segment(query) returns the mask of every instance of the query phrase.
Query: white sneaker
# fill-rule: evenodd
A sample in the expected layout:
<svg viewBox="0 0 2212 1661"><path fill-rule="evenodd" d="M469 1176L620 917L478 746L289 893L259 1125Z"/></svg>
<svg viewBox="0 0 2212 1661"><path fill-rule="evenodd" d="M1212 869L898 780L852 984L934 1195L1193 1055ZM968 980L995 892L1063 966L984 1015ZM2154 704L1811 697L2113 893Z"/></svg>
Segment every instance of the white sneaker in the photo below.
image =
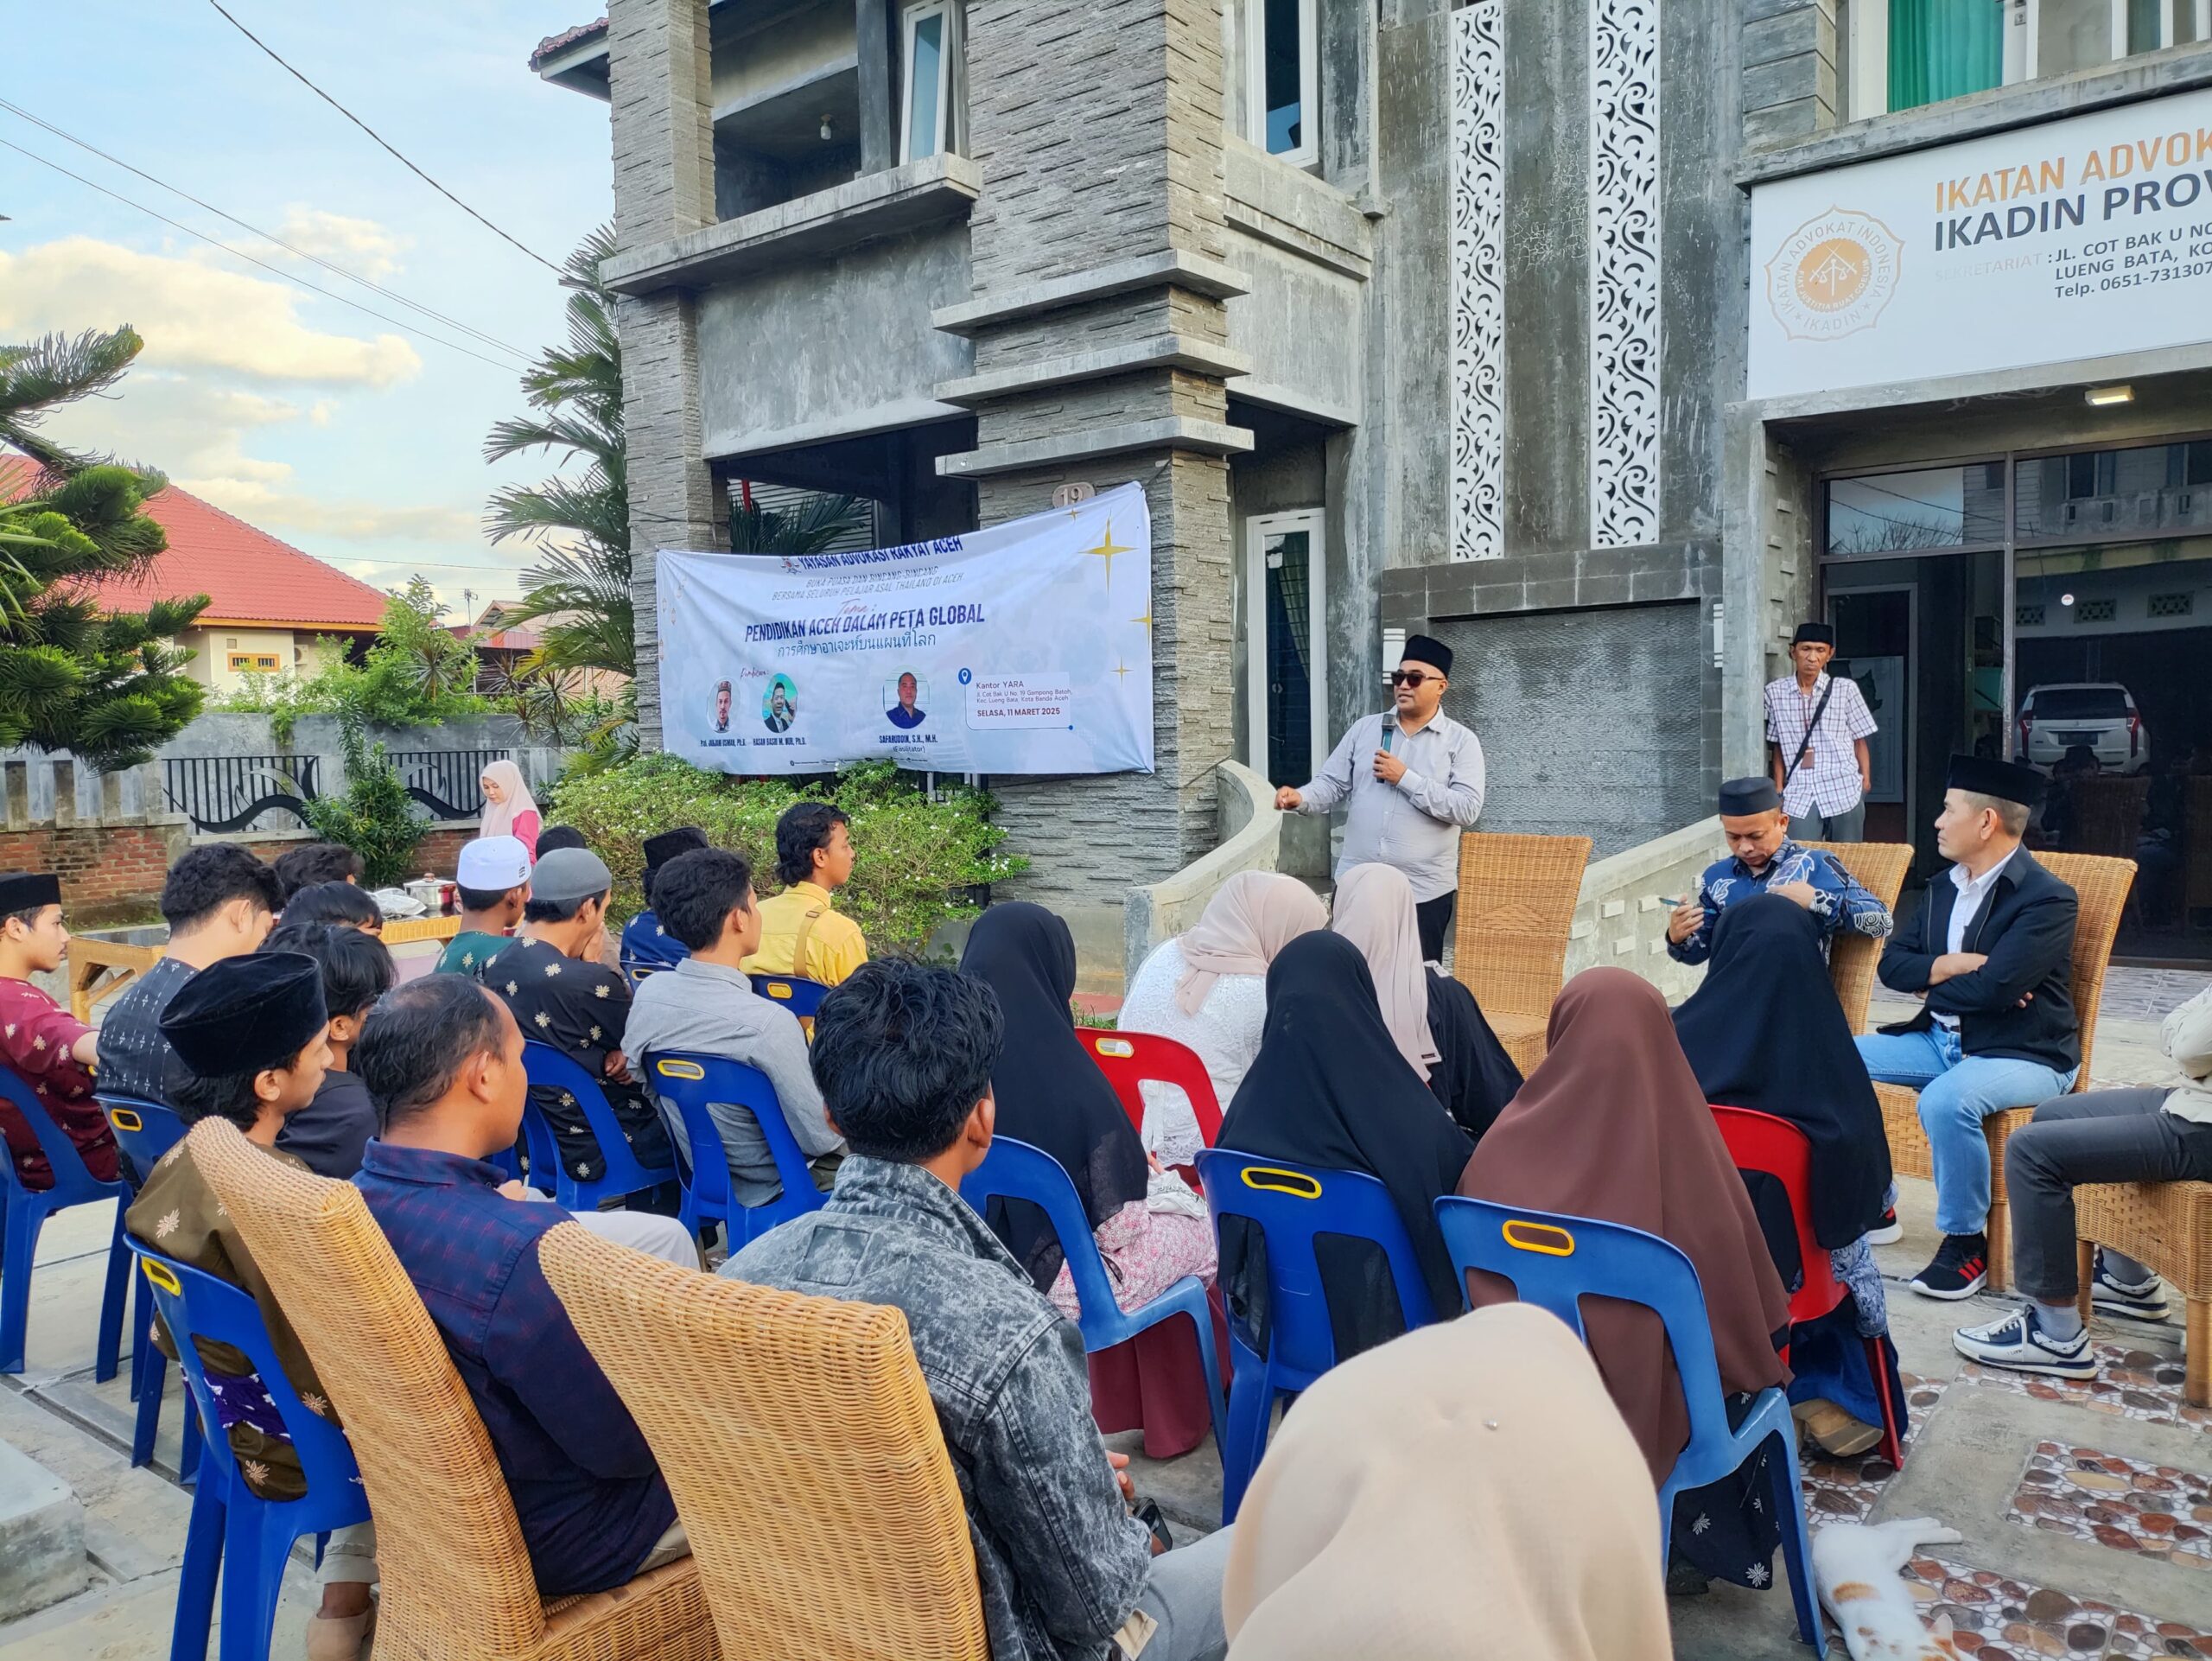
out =
<svg viewBox="0 0 2212 1661"><path fill-rule="evenodd" d="M1879 1225L1865 1236L1870 1244L1881 1245L1893 1244L1901 1239L1903 1230L1893 1207L1886 1211Z"/></svg>
<svg viewBox="0 0 2212 1661"><path fill-rule="evenodd" d="M2123 1283L2107 1273L2101 1253L2091 1288L2092 1308L2104 1314L2139 1320L2161 1321L2168 1314L2168 1305L2161 1280L2155 1275L2138 1284Z"/></svg>
<svg viewBox="0 0 2212 1661"><path fill-rule="evenodd" d="M2090 1350L2086 1328L2069 1340L2059 1340L2043 1329L2031 1305L1985 1326L1958 1330L1954 1336L1955 1347L1964 1356L1987 1365L2084 1380L2094 1378L2098 1365Z"/></svg>

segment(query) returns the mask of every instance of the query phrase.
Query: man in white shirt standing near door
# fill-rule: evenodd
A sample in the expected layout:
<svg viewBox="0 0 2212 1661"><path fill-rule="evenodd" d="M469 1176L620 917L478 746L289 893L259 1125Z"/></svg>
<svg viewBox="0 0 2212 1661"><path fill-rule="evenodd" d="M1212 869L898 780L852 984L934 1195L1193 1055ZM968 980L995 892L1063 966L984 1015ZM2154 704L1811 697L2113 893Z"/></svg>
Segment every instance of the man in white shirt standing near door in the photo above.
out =
<svg viewBox="0 0 2212 1661"><path fill-rule="evenodd" d="M1864 839L1865 795L1871 788L1871 754L1867 741L1878 729L1855 680L1824 672L1834 652L1835 632L1832 625L1800 623L1789 650L1796 672L1771 682L1764 688L1765 735L1772 749L1772 775L1789 818L1789 835L1793 841L1859 842Z"/></svg>
<svg viewBox="0 0 2212 1661"><path fill-rule="evenodd" d="M1302 787L1278 789L1278 810L1324 815L1349 796L1350 805L1336 874L1362 863L1387 863L1404 872L1413 889L1423 958L1440 962L1456 907L1459 837L1477 821L1484 799L1483 751L1473 732L1440 712L1452 659L1452 648L1429 636L1414 635L1406 640L1400 666L1392 674L1394 709L1356 721L1330 755L1319 775Z"/></svg>

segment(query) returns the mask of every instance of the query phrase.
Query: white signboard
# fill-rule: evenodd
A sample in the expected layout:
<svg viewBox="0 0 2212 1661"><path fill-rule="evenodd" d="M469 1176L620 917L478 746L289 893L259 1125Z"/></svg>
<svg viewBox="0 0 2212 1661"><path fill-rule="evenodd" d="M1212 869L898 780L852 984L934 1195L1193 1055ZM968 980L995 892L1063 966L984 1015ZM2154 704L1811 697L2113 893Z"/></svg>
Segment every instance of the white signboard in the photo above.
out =
<svg viewBox="0 0 2212 1661"><path fill-rule="evenodd" d="M1067 507L954 538L894 548L791 557L663 551L657 557L663 746L701 766L737 774L823 772L857 760L889 759L912 769L1005 775L1154 770L1149 517L1141 487L1130 483Z"/></svg>
<svg viewBox="0 0 2212 1661"><path fill-rule="evenodd" d="M1749 396L1759 399L2088 359L2212 340L2212 91L2196 91L1758 187L1753 190Z"/></svg>

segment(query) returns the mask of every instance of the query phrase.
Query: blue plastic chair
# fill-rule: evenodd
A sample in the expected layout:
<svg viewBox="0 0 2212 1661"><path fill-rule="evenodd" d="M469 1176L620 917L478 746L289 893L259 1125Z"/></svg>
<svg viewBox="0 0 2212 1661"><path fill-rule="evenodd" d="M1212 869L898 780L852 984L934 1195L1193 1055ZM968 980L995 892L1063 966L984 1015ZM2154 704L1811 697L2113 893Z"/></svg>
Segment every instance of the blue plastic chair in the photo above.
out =
<svg viewBox="0 0 2212 1661"><path fill-rule="evenodd" d="M95 1379L103 1383L118 1371L130 1271L130 1249L121 1220L132 1196L124 1182L93 1179L73 1143L52 1119L34 1091L10 1069L0 1067L0 1092L23 1118L47 1160L54 1181L48 1189L34 1191L23 1186L6 1150L0 1148L0 1374L19 1374L24 1370L27 1325L35 1252L45 1220L55 1212L79 1204L114 1200L116 1208L96 1350Z"/></svg>
<svg viewBox="0 0 2212 1661"><path fill-rule="evenodd" d="M1772 1500L1783 1516L1782 1542L1802 1639L1825 1657L1825 1636L1808 1569L1808 1543L1792 1414L1782 1389L1761 1391L1738 1427L1730 1428L1707 1307L1694 1267L1680 1249L1655 1235L1613 1223L1515 1208L1452 1195L1437 1200L1434 1211L1459 1275L1479 1269L1510 1281L1519 1297L1558 1315L1587 1343L1579 1300L1591 1295L1641 1304L1660 1314L1675 1358L1691 1421L1691 1439L1658 1493L1663 1556L1669 1550L1675 1498L1734 1473L1770 1439L1779 1441L1783 1458L1772 1464Z"/></svg>
<svg viewBox="0 0 2212 1661"><path fill-rule="evenodd" d="M826 984L804 977L756 974L749 976L754 992L786 1008L795 1017L808 1021L815 1015L821 1002L831 989Z"/></svg>
<svg viewBox="0 0 2212 1661"><path fill-rule="evenodd" d="M598 1080L567 1054L537 1041L524 1042L525 1072L530 1085L559 1091L571 1097L584 1116L599 1146L603 1170L599 1177L585 1180L571 1177L561 1158L554 1130L533 1102L524 1108L524 1136L529 1152L531 1185L551 1191L559 1205L572 1211L596 1211L602 1201L657 1187L677 1178L674 1166L646 1168L636 1159Z"/></svg>
<svg viewBox="0 0 2212 1661"><path fill-rule="evenodd" d="M225 1434L206 1437L182 1562L170 1661L205 1661L219 1569L222 1596L220 1661L266 1661L286 1564L296 1540L369 1520L370 1509L353 1454L341 1429L304 1407L284 1374L257 1308L248 1295L228 1282L141 1246L138 1254L157 1307L180 1352L181 1370L208 1425L220 1423L194 1339L203 1338L232 1346L245 1354L271 1398L299 1455L308 1492L298 1500L272 1501L255 1497L246 1486Z"/></svg>
<svg viewBox="0 0 2212 1661"><path fill-rule="evenodd" d="M1222 1386L1207 1289L1197 1276L1185 1276L1135 1310L1123 1311L1119 1305L1077 1193L1066 1171L1051 1155L1030 1144L1001 1136L994 1139L982 1164L962 1181L961 1196L981 1216L994 1197L1027 1202L1042 1210L1054 1231L1069 1266L1078 1304L1078 1323L1087 1354L1110 1349L1177 1315L1188 1317L1196 1331L1217 1451L1225 1448Z"/></svg>
<svg viewBox="0 0 2212 1661"><path fill-rule="evenodd" d="M729 1059L683 1051L648 1054L642 1062L651 1087L677 1106L688 1143L689 1168L677 1172L682 1197L678 1217L696 1237L705 1224L720 1223L728 1233L728 1249L733 1252L779 1224L820 1207L829 1196L817 1188L807 1158L792 1136L772 1085L762 1072ZM783 1192L772 1201L752 1208L737 1204L731 1187L725 1146L709 1107L710 1102L740 1106L753 1117L772 1155Z"/></svg>
<svg viewBox="0 0 2212 1661"><path fill-rule="evenodd" d="M1317 1235L1370 1240L1385 1254L1408 1330L1434 1321L1436 1314L1410 1238L1387 1190L1378 1180L1361 1173L1316 1170L1217 1148L1199 1152L1197 1168L1218 1240L1224 1217L1240 1217L1259 1230L1265 1240L1269 1352L1264 1358L1249 1347L1233 1319L1230 1326L1233 1373L1223 1448L1224 1526L1234 1521L1245 1489L1263 1454L1277 1397L1307 1389L1338 1359L1314 1244Z"/></svg>
<svg viewBox="0 0 2212 1661"><path fill-rule="evenodd" d="M135 1468L151 1462L167 1378L168 1359L151 1340L154 1307L150 1289L143 1277L137 1277L136 1316L134 1321L131 1396L137 1403L130 1462ZM143 1181L184 1135L186 1127L172 1108L150 1100L117 1094L95 1092L121 1149ZM179 1461L180 1478L188 1486L196 1480L200 1462L200 1423L188 1390L183 1392L182 1444Z"/></svg>

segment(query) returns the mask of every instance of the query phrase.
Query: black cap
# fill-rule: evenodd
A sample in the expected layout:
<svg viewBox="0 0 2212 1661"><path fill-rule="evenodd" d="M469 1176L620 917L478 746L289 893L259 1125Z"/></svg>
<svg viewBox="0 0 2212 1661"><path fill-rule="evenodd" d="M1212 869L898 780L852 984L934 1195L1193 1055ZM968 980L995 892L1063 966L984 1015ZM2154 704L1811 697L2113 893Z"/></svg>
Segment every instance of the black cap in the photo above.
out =
<svg viewBox="0 0 2212 1661"><path fill-rule="evenodd" d="M161 1031L188 1068L204 1077L236 1075L284 1066L297 1055L327 1023L321 966L315 958L299 952L264 951L219 960L191 977L169 1002L159 1022Z"/></svg>
<svg viewBox="0 0 2212 1661"><path fill-rule="evenodd" d="M642 845L645 861L643 881L648 885L661 868L682 854L706 848L710 844L701 828L687 826L645 838Z"/></svg>
<svg viewBox="0 0 2212 1661"><path fill-rule="evenodd" d="M60 880L55 875L10 872L0 874L0 916L61 903Z"/></svg>
<svg viewBox="0 0 2212 1661"><path fill-rule="evenodd" d="M1782 804L1780 794L1769 777L1751 776L1724 781L1718 792L1718 812L1724 816L1742 816L1780 810Z"/></svg>
<svg viewBox="0 0 2212 1661"><path fill-rule="evenodd" d="M1798 624L1792 640L1792 646L1806 643L1814 643L1834 647L1836 644L1836 632L1832 625L1808 621Z"/></svg>
<svg viewBox="0 0 2212 1661"><path fill-rule="evenodd" d="M1945 780L1946 789L1956 789L2015 803L2034 809L2044 801L2049 786L2045 776L2031 767L1995 759L1955 753L1950 760Z"/></svg>
<svg viewBox="0 0 2212 1661"><path fill-rule="evenodd" d="M1433 666L1442 676L1449 677L1453 659L1452 648L1433 637L1423 634L1412 634L1406 640L1400 661L1412 660Z"/></svg>

